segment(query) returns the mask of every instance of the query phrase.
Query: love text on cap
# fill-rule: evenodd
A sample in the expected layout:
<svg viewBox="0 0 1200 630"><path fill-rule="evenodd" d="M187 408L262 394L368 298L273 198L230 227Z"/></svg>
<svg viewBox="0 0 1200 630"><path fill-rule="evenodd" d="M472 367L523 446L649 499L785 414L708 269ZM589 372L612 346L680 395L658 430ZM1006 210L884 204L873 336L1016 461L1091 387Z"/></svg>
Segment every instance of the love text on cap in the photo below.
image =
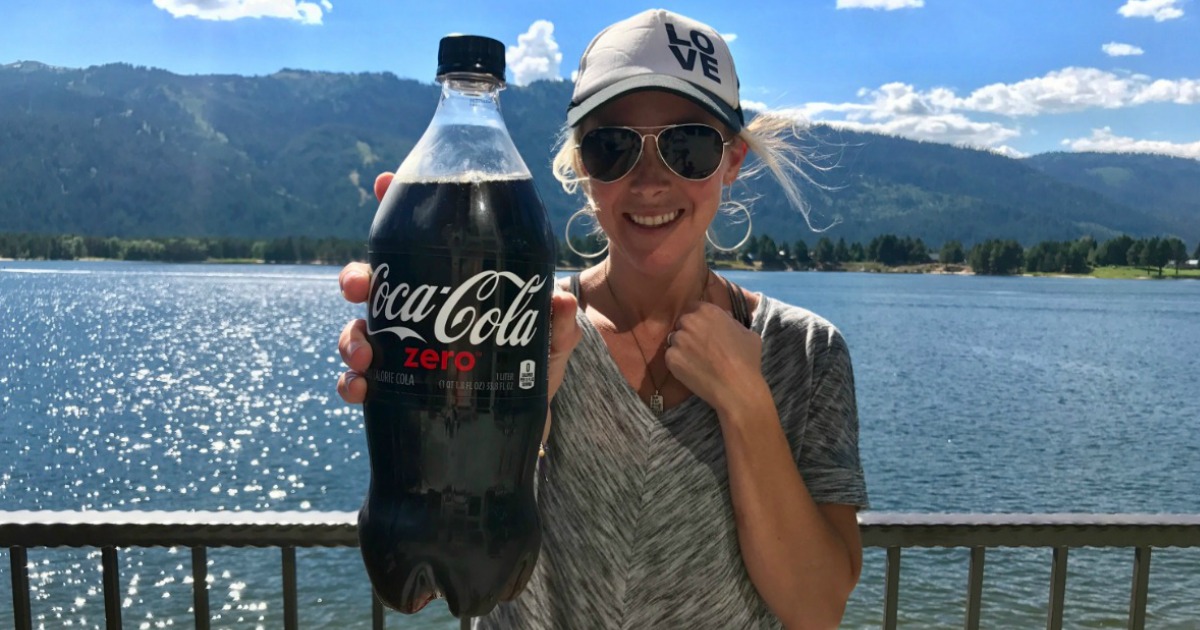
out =
<svg viewBox="0 0 1200 630"><path fill-rule="evenodd" d="M718 59L714 56L715 47L710 38L702 32L695 30L689 30L688 39L682 39L678 37L674 24L669 23L665 25L669 43L669 47L682 69L690 72L694 69L698 57L703 75L720 84Z"/></svg>

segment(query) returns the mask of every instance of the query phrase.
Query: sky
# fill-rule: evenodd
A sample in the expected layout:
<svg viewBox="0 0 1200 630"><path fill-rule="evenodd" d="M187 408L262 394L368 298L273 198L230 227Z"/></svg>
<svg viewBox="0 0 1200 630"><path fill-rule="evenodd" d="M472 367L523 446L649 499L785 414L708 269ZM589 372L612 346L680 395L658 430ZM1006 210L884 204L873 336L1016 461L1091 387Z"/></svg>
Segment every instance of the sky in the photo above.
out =
<svg viewBox="0 0 1200 630"><path fill-rule="evenodd" d="M482 34L508 45L509 82L517 86L537 80L569 80L590 39L605 26L648 8L669 8L711 25L727 38L737 66L744 106L785 113L801 120L991 150L1017 157L1052 151L1150 152L1200 159L1200 0L694 0L658 5L615 0L573 2L563 0L0 0L0 65L30 60L71 69L120 61L185 74L267 75L284 68L342 72L385 72L432 83L439 38L450 33Z"/></svg>

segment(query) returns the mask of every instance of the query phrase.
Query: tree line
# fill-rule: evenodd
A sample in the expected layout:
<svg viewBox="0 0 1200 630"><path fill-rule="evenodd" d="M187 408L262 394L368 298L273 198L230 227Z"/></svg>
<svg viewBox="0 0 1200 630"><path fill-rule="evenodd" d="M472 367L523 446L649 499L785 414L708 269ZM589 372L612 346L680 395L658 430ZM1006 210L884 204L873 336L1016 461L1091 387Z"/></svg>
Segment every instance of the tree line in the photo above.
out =
<svg viewBox="0 0 1200 630"><path fill-rule="evenodd" d="M97 259L185 263L213 261L261 261L269 263L310 263L343 264L355 260L366 260L366 242L332 238L286 237L271 239L250 239L225 237L173 238L127 238L19 233L0 234L0 258L59 260Z"/></svg>
<svg viewBox="0 0 1200 630"><path fill-rule="evenodd" d="M1166 265L1173 265L1177 271L1188 258L1187 245L1179 238L1172 237L1164 238L1156 237L1136 240L1126 234L1100 243L1089 237L1063 242L1046 241L1025 249L1013 240L988 240L973 246L968 255L967 262L976 274L1009 275L1025 272L1033 273L1089 274L1094 267L1113 266L1130 266L1156 270L1160 277ZM1200 259L1200 243L1191 255L1192 259Z"/></svg>
<svg viewBox="0 0 1200 630"><path fill-rule="evenodd" d="M273 239L251 239L226 237L125 239L112 237L18 233L0 233L0 258L59 260L98 259L159 262L260 261L271 263L340 265L353 261L365 261L367 250L364 241L333 238L285 237ZM969 265L976 274L1008 275L1026 272L1086 274L1097 266L1134 266L1157 270L1160 276L1167 265L1174 263L1177 267L1188 258L1185 243L1176 237L1137 239L1124 235L1099 243L1088 236L1074 241L1045 241L1024 249L1016 240L986 240L966 250L957 240L946 241L936 252L936 262L946 265ZM752 236L742 248L732 253L714 251L709 255L715 263L741 263L763 269L836 270L849 263L877 263L885 267L929 264L935 261L934 252L919 238L886 234L875 237L866 244L821 236L811 247L805 240L778 243L769 235ZM583 267L589 262L559 241L558 266ZM584 253L601 251L605 243L596 236L571 239L575 249ZM1190 257L1200 259L1200 243Z"/></svg>

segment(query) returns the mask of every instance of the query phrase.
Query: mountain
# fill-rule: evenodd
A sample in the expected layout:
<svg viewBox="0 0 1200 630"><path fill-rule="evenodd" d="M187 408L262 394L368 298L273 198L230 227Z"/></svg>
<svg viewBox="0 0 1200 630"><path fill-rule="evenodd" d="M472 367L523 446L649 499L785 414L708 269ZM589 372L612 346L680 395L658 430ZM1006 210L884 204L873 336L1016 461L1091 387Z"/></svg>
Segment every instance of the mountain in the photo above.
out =
<svg viewBox="0 0 1200 630"><path fill-rule="evenodd" d="M1109 198L1144 212L1166 223L1171 231L1189 243L1200 242L1200 160L1148 154L1072 153L1048 153L1029 157L1025 162L1056 179L1102 194Z"/></svg>
<svg viewBox="0 0 1200 630"><path fill-rule="evenodd" d="M371 189L376 173L395 168L419 138L437 105L439 87L382 73L346 74L285 70L266 76L207 75L187 76L122 63L73 70L23 62L0 67L0 230L118 236L333 236L365 239L376 206ZM1014 238L1024 243L1092 236L1183 234L1190 205L1169 211L1139 203L1135 187L1146 172L1114 155L1108 169L1129 169L1124 188L1104 188L1049 167L1044 160L1016 160L987 152L816 126L801 141L818 156L811 171L817 184L804 187L814 224L834 239L865 242L882 233L916 236L935 246L950 238L969 244L988 238ZM515 142L529 165L558 233L581 202L564 194L548 168L571 88L566 82L540 82L502 92L503 109ZM782 241L817 239L767 176L739 188L737 195L755 196L754 229ZM1188 189L1196 180L1186 168L1158 174L1191 181L1156 182L1157 192Z"/></svg>
<svg viewBox="0 0 1200 630"><path fill-rule="evenodd" d="M933 246L952 239L968 244L991 238L1015 239L1027 245L1046 240L1071 240L1087 234L1103 240L1122 233L1145 236L1170 232L1169 223L1117 202L1097 192L1068 184L1020 161L991 152L817 126L806 143L816 154L825 156L815 177L824 188L812 187L806 192L817 228L841 219L828 233L831 238L863 242L883 233L918 236ZM756 224L768 233L782 232L794 214L781 203L781 194L764 184L764 198L755 205Z"/></svg>

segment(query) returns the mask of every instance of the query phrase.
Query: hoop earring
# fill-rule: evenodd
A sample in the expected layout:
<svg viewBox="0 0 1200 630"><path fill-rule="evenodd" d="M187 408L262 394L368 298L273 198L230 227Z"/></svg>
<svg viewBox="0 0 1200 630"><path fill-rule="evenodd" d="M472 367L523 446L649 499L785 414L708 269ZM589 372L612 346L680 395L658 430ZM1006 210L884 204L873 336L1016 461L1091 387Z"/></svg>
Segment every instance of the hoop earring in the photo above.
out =
<svg viewBox="0 0 1200 630"><path fill-rule="evenodd" d="M711 225L706 231L706 238L709 244L716 250L726 253L731 253L741 248L750 239L752 232L752 218L749 210L745 204L730 199L721 205L735 211L739 211L745 214L746 232L742 239L735 245L731 247L724 247L717 243L713 238ZM738 223L738 220L732 223Z"/></svg>
<svg viewBox="0 0 1200 630"><path fill-rule="evenodd" d="M587 259L593 259L603 255L607 252L609 243L606 237L604 246L600 251L590 254L583 253L576 249L569 235L570 230L572 223L582 214L592 215L593 221L595 216L590 214L590 205L579 210L570 217L567 223L564 231L564 235L567 246L573 253L582 258Z"/></svg>

